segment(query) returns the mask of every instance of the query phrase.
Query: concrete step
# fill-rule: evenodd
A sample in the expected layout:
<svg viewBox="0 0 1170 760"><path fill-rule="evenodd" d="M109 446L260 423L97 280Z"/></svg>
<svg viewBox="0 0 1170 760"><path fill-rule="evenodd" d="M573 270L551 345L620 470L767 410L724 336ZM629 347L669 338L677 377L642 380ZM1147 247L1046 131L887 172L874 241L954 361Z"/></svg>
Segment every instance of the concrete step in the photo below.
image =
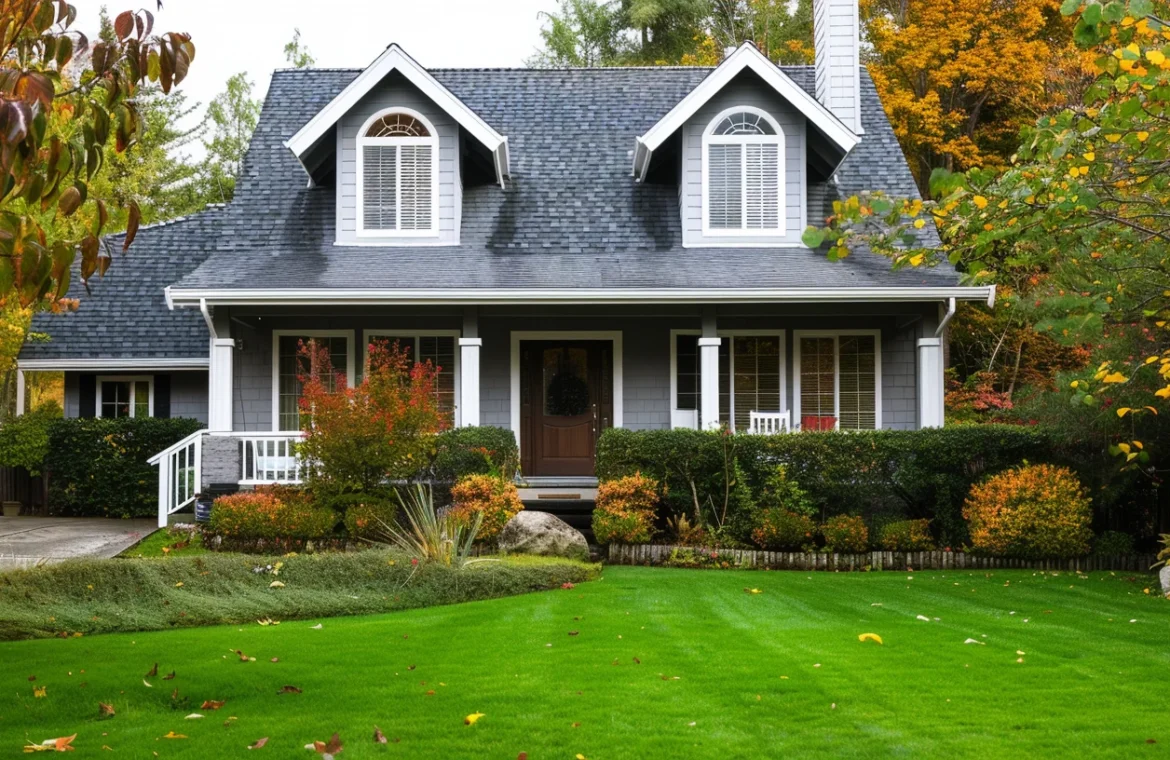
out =
<svg viewBox="0 0 1170 760"><path fill-rule="evenodd" d="M526 509L536 511L546 512L557 517L581 532L589 543L593 544L595 540L592 528L592 514L594 507L594 500L577 499L527 499L522 496Z"/></svg>

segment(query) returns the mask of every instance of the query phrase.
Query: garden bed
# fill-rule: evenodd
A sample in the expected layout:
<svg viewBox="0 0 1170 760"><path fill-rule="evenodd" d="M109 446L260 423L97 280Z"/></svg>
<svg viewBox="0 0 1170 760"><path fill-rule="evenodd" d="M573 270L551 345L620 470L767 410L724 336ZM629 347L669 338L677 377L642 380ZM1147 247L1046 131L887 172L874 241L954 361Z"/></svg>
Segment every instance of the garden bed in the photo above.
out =
<svg viewBox="0 0 1170 760"><path fill-rule="evenodd" d="M82 560L31 570L0 574L0 640L162 629L219 624L363 614L487 599L551 589L596 578L598 566L569 560L522 557L476 561L460 569L435 562L414 563L409 555L383 550L276 557L257 557L225 554L112 561Z"/></svg>
<svg viewBox="0 0 1170 760"><path fill-rule="evenodd" d="M612 544L608 546L607 563L619 565L664 565L673 567L843 571L957 569L1026 569L1080 571L1109 570L1131 572L1148 572L1158 559L1154 554L1115 556L1091 555L1074 559L1030 560L972 555L964 552L938 551L900 552L877 551L855 554L816 552L784 552L742 549L727 549L657 544L632 545Z"/></svg>

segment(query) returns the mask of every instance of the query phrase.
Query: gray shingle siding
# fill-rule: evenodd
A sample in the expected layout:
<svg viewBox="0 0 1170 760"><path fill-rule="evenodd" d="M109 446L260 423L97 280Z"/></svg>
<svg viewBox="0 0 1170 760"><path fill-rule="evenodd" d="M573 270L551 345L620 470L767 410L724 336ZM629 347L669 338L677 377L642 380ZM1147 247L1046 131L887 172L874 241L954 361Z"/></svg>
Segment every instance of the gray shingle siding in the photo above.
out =
<svg viewBox="0 0 1170 760"><path fill-rule="evenodd" d="M206 424L208 416L208 388L206 371L173 371L165 373L170 376L170 417L175 418L179 417L196 419ZM65 372L64 395L64 417L76 417L80 415L80 372ZM149 372L99 372L88 374L140 375L155 376Z"/></svg>

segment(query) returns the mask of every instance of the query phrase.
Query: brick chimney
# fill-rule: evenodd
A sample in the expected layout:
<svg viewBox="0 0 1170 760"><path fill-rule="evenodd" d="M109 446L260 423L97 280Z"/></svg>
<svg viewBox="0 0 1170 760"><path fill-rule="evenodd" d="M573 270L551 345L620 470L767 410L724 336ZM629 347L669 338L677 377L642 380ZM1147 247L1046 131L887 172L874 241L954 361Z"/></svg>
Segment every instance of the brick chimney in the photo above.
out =
<svg viewBox="0 0 1170 760"><path fill-rule="evenodd" d="M858 0L813 0L816 83L816 95L819 101L856 134L862 134L860 107L860 29Z"/></svg>

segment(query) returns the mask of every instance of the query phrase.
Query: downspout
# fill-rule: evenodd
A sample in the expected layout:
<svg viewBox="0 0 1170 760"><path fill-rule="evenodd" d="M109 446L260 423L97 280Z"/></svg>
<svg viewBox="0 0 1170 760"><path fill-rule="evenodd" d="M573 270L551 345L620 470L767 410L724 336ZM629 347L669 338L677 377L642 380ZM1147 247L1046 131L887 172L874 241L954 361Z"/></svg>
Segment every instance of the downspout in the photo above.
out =
<svg viewBox="0 0 1170 760"><path fill-rule="evenodd" d="M936 337L940 337L945 329L950 320L955 316L957 306L956 303L956 298L952 297L947 300L947 310L934 335Z"/></svg>
<svg viewBox="0 0 1170 760"><path fill-rule="evenodd" d="M200 298L200 311L208 327L210 333L210 337L212 341L216 340L218 336L205 298Z"/></svg>

